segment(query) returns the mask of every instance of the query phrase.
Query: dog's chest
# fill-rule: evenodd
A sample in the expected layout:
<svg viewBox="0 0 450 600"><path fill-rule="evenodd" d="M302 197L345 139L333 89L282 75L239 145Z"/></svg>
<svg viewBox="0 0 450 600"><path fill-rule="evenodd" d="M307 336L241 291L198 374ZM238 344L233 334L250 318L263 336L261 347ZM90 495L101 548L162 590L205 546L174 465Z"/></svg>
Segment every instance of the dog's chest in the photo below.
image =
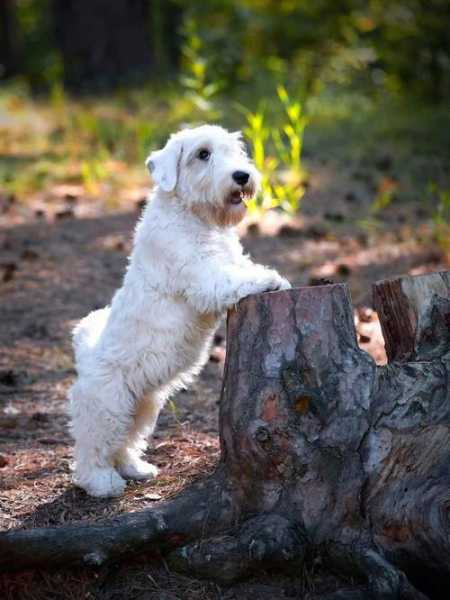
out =
<svg viewBox="0 0 450 600"><path fill-rule="evenodd" d="M204 345L207 340L215 329L218 323L218 316L211 313L200 313L193 311L184 322L183 330L178 333L180 333L179 346L185 354L196 354Z"/></svg>

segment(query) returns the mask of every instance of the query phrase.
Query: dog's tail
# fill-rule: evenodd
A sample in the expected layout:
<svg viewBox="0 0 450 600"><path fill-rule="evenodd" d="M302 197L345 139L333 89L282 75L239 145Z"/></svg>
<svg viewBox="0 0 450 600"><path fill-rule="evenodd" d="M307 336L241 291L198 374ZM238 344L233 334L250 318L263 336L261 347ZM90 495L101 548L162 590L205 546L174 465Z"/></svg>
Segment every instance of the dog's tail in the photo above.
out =
<svg viewBox="0 0 450 600"><path fill-rule="evenodd" d="M79 362L81 356L86 354L86 350L93 348L97 342L107 322L110 311L110 306L97 310L91 312L76 325L72 333L73 345L76 361Z"/></svg>

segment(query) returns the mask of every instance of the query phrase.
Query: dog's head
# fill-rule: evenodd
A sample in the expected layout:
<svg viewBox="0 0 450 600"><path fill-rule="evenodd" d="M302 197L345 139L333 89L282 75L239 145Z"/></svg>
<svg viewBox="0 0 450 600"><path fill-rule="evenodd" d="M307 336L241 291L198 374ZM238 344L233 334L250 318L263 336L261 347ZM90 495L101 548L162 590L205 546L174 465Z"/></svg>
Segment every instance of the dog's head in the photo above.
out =
<svg viewBox="0 0 450 600"><path fill-rule="evenodd" d="M204 125L196 128L183 130L171 136L164 148L154 152L148 157L146 164L150 171L153 179L163 193L173 195L200 218L215 225L226 226L237 224L245 215L245 200L255 195L259 184L259 174L247 155L240 132L229 132L221 127L213 125Z"/></svg>

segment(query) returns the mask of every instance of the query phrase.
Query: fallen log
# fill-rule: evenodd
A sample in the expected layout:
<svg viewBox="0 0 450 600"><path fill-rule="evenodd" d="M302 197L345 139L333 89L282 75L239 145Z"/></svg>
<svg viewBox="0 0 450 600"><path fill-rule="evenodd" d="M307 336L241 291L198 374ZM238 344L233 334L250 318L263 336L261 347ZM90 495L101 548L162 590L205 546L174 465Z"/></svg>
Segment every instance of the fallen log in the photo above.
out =
<svg viewBox="0 0 450 600"><path fill-rule="evenodd" d="M351 591L338 591L333 597L420 599L439 597L450 585L450 272L378 282L374 288L375 301L386 340L389 363L381 368L357 345L350 295L344 284L325 285L246 297L228 316L227 356L220 405L221 459L214 475L187 488L177 497L148 511L126 515L101 523L0 533L0 570L63 565L97 565L133 552L161 551L173 568L228 583L260 568L283 568L295 573L311 553L320 553L328 567L355 578L359 587Z"/></svg>

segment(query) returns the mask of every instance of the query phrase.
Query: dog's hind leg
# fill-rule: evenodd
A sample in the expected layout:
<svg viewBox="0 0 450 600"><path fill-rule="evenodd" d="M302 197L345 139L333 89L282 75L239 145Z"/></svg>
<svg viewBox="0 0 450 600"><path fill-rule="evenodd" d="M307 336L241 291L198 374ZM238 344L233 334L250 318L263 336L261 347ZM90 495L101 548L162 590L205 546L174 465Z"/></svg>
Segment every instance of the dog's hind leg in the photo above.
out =
<svg viewBox="0 0 450 600"><path fill-rule="evenodd" d="M80 378L70 392L71 431L75 441L75 467L74 482L92 496L103 497L117 496L123 493L126 483L116 469L114 463L117 452L125 444L134 422L135 399L119 375L109 379Z"/></svg>
<svg viewBox="0 0 450 600"><path fill-rule="evenodd" d="M115 461L119 472L125 479L150 479L154 477L158 474L158 470L156 466L143 460L141 455L147 446L147 441L153 432L163 401L157 392L150 392L143 396L136 406L133 423L124 445L117 454Z"/></svg>

